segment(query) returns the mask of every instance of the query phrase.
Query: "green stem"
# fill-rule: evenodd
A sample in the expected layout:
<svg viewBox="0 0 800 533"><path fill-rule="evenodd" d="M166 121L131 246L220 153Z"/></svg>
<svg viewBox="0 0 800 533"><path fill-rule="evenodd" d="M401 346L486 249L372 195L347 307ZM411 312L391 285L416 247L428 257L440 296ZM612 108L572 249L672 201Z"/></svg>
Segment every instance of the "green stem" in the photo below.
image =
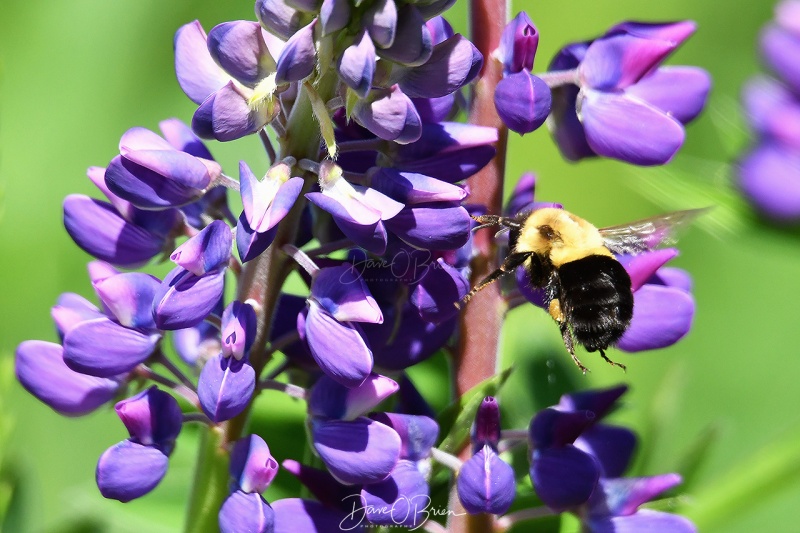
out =
<svg viewBox="0 0 800 533"><path fill-rule="evenodd" d="M208 427L204 426L200 428L201 434L198 451L195 473L184 532L189 533L213 531L218 530L218 514L222 504L228 493L228 453L222 446L224 435L220 427Z"/></svg>

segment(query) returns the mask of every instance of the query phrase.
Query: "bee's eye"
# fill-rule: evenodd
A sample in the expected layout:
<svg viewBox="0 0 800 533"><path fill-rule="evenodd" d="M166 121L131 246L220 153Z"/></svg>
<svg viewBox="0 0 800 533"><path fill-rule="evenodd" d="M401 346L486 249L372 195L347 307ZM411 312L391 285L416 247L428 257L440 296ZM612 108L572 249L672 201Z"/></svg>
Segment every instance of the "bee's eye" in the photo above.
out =
<svg viewBox="0 0 800 533"><path fill-rule="evenodd" d="M551 226L547 225L543 225L538 227L538 229L542 237L546 239L551 241L560 239L559 235Z"/></svg>

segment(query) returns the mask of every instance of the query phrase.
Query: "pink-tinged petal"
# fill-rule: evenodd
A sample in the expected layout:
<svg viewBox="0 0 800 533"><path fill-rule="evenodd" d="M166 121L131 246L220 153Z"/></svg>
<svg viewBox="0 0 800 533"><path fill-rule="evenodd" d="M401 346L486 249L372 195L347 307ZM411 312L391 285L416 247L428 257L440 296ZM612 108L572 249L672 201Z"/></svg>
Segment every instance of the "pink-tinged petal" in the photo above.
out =
<svg viewBox="0 0 800 533"><path fill-rule="evenodd" d="M256 492L260 493L266 490L278 472L279 467L277 462L272 455L267 444L260 436L253 434L236 441L231 452L230 465L229 469L232 477L236 480L241 490L250 493Z"/></svg>
<svg viewBox="0 0 800 533"><path fill-rule="evenodd" d="M378 46L377 53L382 57L390 60L395 63L412 67L417 67L424 64L432 58L433 43L430 31L425 24L425 19L415 5L406 4L397 11L396 29L394 33L393 41L389 46L375 40ZM395 4L391 0L386 3Z"/></svg>
<svg viewBox="0 0 800 533"><path fill-rule="evenodd" d="M66 197L63 204L64 214L64 225L69 235L80 248L98 259L122 266L134 268L142 265L161 252L165 243L163 238L154 235L137 225L126 222L110 204L82 195L73 194Z"/></svg>
<svg viewBox="0 0 800 533"><path fill-rule="evenodd" d="M309 300L309 310L305 322L305 335L311 354L324 373L343 385L351 388L360 385L371 374L373 363L372 353L358 329L353 323L340 323L314 300Z"/></svg>
<svg viewBox="0 0 800 533"><path fill-rule="evenodd" d="M103 317L104 315L96 306L78 294L72 293L63 293L58 298L57 302L51 309L51 316L61 337L76 325L86 320Z"/></svg>
<svg viewBox="0 0 800 533"><path fill-rule="evenodd" d="M96 482L101 493L105 498L112 499L125 503L148 493L156 487L166 473L168 466L168 457L162 452L156 448L125 440L106 450L99 459L96 470Z"/></svg>
<svg viewBox="0 0 800 533"><path fill-rule="evenodd" d="M630 515L636 512L639 506L653 499L662 493L678 485L682 482L681 476L677 474L665 474L649 477L605 479L601 480L599 486L600 492L593 496L593 503L602 501L601 509L592 509L596 512L598 511L614 515Z"/></svg>
<svg viewBox="0 0 800 533"><path fill-rule="evenodd" d="M333 476L339 481L346 484L365 484L374 483L387 478L398 461L401 445L400 438L394 430L378 422L363 417L352 421L343 421L333 420L312 422L312 436L314 448Z"/></svg>
<svg viewBox="0 0 800 533"><path fill-rule="evenodd" d="M366 530L362 524L363 519L359 520L360 516L349 522L345 512L324 505L316 501L296 498L288 498L273 502L272 506L275 513L275 522L274 533L295 533L299 532L310 533L328 533L332 531L344 530L356 533L362 533ZM353 503L360 505L359 501L348 500L347 504Z"/></svg>
<svg viewBox="0 0 800 533"><path fill-rule="evenodd" d="M628 21L622 22L610 28L606 34L608 36L620 33L628 34L634 36L647 39L670 41L677 45L681 44L693 34L697 30L697 25L694 21L688 20L665 23L657 23Z"/></svg>
<svg viewBox="0 0 800 533"><path fill-rule="evenodd" d="M135 151L144 150L169 151L175 149L172 145L164 139L152 131L142 127L135 127L126 131L120 139L119 146L120 155L125 156L129 153Z"/></svg>
<svg viewBox="0 0 800 533"><path fill-rule="evenodd" d="M539 128L545 121L550 113L552 102L551 92L546 83L526 70L505 76L497 85L494 97L495 108L504 124L511 130L521 134L529 133Z"/></svg>
<svg viewBox="0 0 800 533"><path fill-rule="evenodd" d="M207 160L206 164L213 163L213 157L201 140L194 134L189 126L179 119L175 118L171 118L159 122L159 127L168 143L175 149L193 155L193 156ZM213 179L221 170L215 173L210 172Z"/></svg>
<svg viewBox="0 0 800 533"><path fill-rule="evenodd" d="M412 204L441 201L449 202L462 200L468 196L464 188L421 174L410 172L401 172L392 168L382 167L374 167L370 174L371 186L379 192L404 204Z"/></svg>
<svg viewBox="0 0 800 533"><path fill-rule="evenodd" d="M367 485L361 490L361 497L366 516L370 524L388 526L392 528L404 527L413 529L421 527L428 517L427 505L430 501L428 484L424 476L413 462L405 460L399 460L388 479Z"/></svg>
<svg viewBox="0 0 800 533"><path fill-rule="evenodd" d="M376 66L376 54L375 47L369 33L364 30L356 37L354 43L345 49L340 58L337 67L340 79L356 92L361 98L365 98L372 87L372 81ZM389 4L394 5L393 0L385 0Z"/></svg>
<svg viewBox="0 0 800 533"><path fill-rule="evenodd" d="M209 53L207 45L207 37L199 21L196 20L179 28L175 35L174 41L176 73L180 87L194 103L200 104L209 96L223 86L230 80L230 76L216 64Z"/></svg>
<svg viewBox="0 0 800 533"><path fill-rule="evenodd" d="M421 120L411 100L396 85L389 89L372 91L368 98L359 100L353 108L353 117L357 122L382 139L395 141L402 140L405 144L417 140L421 134Z"/></svg>
<svg viewBox="0 0 800 533"><path fill-rule="evenodd" d="M526 12L522 11L506 26L502 34L497 54L503 64L506 75L524 70L532 71L539 40L539 34L537 29Z"/></svg>
<svg viewBox="0 0 800 533"><path fill-rule="evenodd" d="M642 510L632 515L597 518L589 520L589 526L592 533L639 533L644 531L678 533L697 533L697 529L691 521L682 516L651 510Z"/></svg>
<svg viewBox="0 0 800 533"><path fill-rule="evenodd" d="M642 38L628 34L621 33L595 40L586 50L586 54L578 69L582 84L596 90L610 91L623 89L635 83L661 63L678 45L673 41Z"/></svg>
<svg viewBox="0 0 800 533"><path fill-rule="evenodd" d="M365 12L362 22L364 30L363 33L369 38L378 46L382 48L387 48L393 45L397 28L398 17L397 8L394 0L378 0Z"/></svg>
<svg viewBox="0 0 800 533"><path fill-rule="evenodd" d="M208 272L227 266L231 255L231 248L233 240L231 229L225 221L215 220L200 232L179 246L170 256L171 261L196 275L201 276Z"/></svg>
<svg viewBox="0 0 800 533"><path fill-rule="evenodd" d="M623 351L632 352L662 348L673 344L685 336L691 328L695 307L694 300L691 294L676 288L647 284L634 293L634 313L629 327L616 346Z"/></svg>
<svg viewBox="0 0 800 533"><path fill-rule="evenodd" d="M65 365L63 358L63 350L60 345L42 341L31 340L23 342L17 347L15 354L15 372L18 380L28 392L60 414L67 416L79 416L87 414L113 399L122 385L119 380L96 377L76 372Z"/></svg>
<svg viewBox="0 0 800 533"><path fill-rule="evenodd" d="M586 91L580 106L580 116L586 135L586 139L591 149L599 155L616 159L642 166L648 166L664 164L674 156L683 143L685 136L683 128L678 121L657 109L622 95L590 91Z"/></svg>
<svg viewBox="0 0 800 533"><path fill-rule="evenodd" d="M128 372L149 358L155 349L161 337L159 334L147 334L134 330L125 328L106 318L99 318L80 323L70 330L64 337L64 361L71 369L85 374L102 377L109 377Z"/></svg>
<svg viewBox="0 0 800 533"><path fill-rule="evenodd" d="M87 269L90 280L93 284L101 280L121 273L112 265L103 261L92 261L87 264Z"/></svg>
<svg viewBox="0 0 800 533"><path fill-rule="evenodd" d="M299 81L311 75L316 65L316 50L314 36L314 31L317 21L316 17L309 24L298 30L287 41L277 61L276 70L277 74L276 83L281 84Z"/></svg>
<svg viewBox="0 0 800 533"><path fill-rule="evenodd" d="M678 255L678 250L673 248L668 248L653 251L634 256L621 256L619 259L625 268L631 279L631 287L632 291L636 291L646 283L656 272L660 268L669 261Z"/></svg>
<svg viewBox="0 0 800 533"><path fill-rule="evenodd" d="M457 34L434 47L429 60L423 65L413 68L398 69L398 82L404 93L411 97L440 97L454 92L472 81L479 71L483 63L483 57L471 42L459 34Z"/></svg>
<svg viewBox="0 0 800 533"><path fill-rule="evenodd" d="M209 272L199 277L180 267L176 267L165 277L154 297L152 307L153 315L158 328L164 330L173 330L186 328L196 325L207 317L221 297L224 290L224 282L225 268Z"/></svg>
<svg viewBox="0 0 800 533"><path fill-rule="evenodd" d="M353 420L364 415L376 407L384 400L397 391L399 386L395 381L387 377L372 373L363 383L353 388L348 388L325 375L321 376L313 386L308 401L309 414L313 416L346 420Z"/></svg>
<svg viewBox="0 0 800 533"><path fill-rule="evenodd" d="M530 476L536 493L545 504L552 509L559 512L582 505L587 502L595 489L599 478L599 469L595 459L589 455L570 445L560 447L534 451L530 471Z"/></svg>
<svg viewBox="0 0 800 533"><path fill-rule="evenodd" d="M224 501L218 515L218 522L220 533L274 533L275 513L273 509L259 493L247 493L237 489Z"/></svg>
<svg viewBox="0 0 800 533"><path fill-rule="evenodd" d="M234 301L225 308L222 315L221 326L222 350L223 356L241 359L248 354L255 339L257 326L257 319L255 311L250 304Z"/></svg>
<svg viewBox="0 0 800 533"><path fill-rule="evenodd" d="M120 324L128 328L139 328L152 329L154 325L151 309L151 304L161 281L148 274L137 272L128 272L109 277L93 283L94 290L108 311L110 311Z"/></svg>
<svg viewBox="0 0 800 533"><path fill-rule="evenodd" d="M396 216L385 222L388 229L399 237L405 242L415 247L431 250L455 250L464 245L469 239L471 224L471 219L465 208L454 203L437 202L411 205L406 207Z"/></svg>
<svg viewBox="0 0 800 533"><path fill-rule="evenodd" d="M300 24L303 13L293 8L282 0L257 0L255 4L255 13L260 22L263 27L273 34L283 39L288 39L294 35L300 27Z"/></svg>
<svg viewBox="0 0 800 533"><path fill-rule="evenodd" d="M176 399L166 392L160 390L154 385L132 397L119 401L115 406L116 413L130 434L130 439L144 445L157 447L164 453L169 455L182 428L182 414L181 409Z"/></svg>
<svg viewBox="0 0 800 533"><path fill-rule="evenodd" d="M487 444L477 453L464 463L459 471L457 479L457 491L460 502L468 513L473 514L485 513L498 514L504 514L510 507L514 500L515 494L515 482L513 468L501 459L493 449Z"/></svg>
<svg viewBox="0 0 800 533"><path fill-rule="evenodd" d="M253 87L261 80L275 71L276 64L270 53L262 36L261 26L256 22L239 20L220 24L211 29L208 35L208 49L211 56L226 72L243 84Z"/></svg>
<svg viewBox="0 0 800 533"><path fill-rule="evenodd" d="M254 369L246 359L240 360L220 355L208 360L200 374L197 391L201 407L206 415L214 422L220 422L231 419L241 413L250 402L255 386L256 377Z"/></svg>
<svg viewBox="0 0 800 533"><path fill-rule="evenodd" d="M356 268L349 264L344 264L336 267L321 268L314 276L311 286L311 296L337 320L341 322L348 322L352 321L374 323L382 323L383 317L380 308L370 293L366 284Z"/></svg>
<svg viewBox="0 0 800 533"><path fill-rule="evenodd" d="M697 67L678 66L674 67L661 67L644 77L626 90L627 95L638 98L663 111L684 124L694 119L704 109L711 86L711 79L707 71Z"/></svg>
<svg viewBox="0 0 800 533"><path fill-rule="evenodd" d="M777 222L790 223L800 220L800 153L773 142L764 142L749 152L739 161L737 169L739 187L745 197L762 215Z"/></svg>

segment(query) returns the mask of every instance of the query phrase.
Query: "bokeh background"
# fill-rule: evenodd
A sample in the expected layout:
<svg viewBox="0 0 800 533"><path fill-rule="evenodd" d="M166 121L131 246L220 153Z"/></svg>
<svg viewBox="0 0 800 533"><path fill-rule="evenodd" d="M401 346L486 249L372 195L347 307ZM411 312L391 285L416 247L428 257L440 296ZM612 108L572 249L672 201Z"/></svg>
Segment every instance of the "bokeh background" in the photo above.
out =
<svg viewBox="0 0 800 533"><path fill-rule="evenodd" d="M517 368L501 396L506 427L524 427L535 410L553 403L564 390L628 383L631 389L613 420L634 427L642 438L636 473L653 474L679 469L687 473L688 508L707 532L796 531L800 488L800 354L796 343L800 311L800 234L790 228L777 229L741 214L729 187L729 166L749 138L737 104L741 83L759 70L756 42L759 29L772 17L771 1L623 0L568 0L557 2L514 1L513 12L527 9L542 34L535 70L542 71L556 50L565 43L593 37L620 20L696 20L700 29L669 62L703 66L715 82L707 111L690 127L682 153L667 168L646 170L607 160L568 164L561 159L546 131L511 138L507 181L510 186L524 170L538 173L537 198L557 202L602 227L677 209L717 204L721 207L682 237L677 264L694 277L697 312L693 331L676 346L656 352L610 355L629 366L627 375L584 354L592 373L582 377L571 364L549 317L528 305L511 312L504 332L503 365ZM68 193L97 194L84 174L89 165L107 165L124 130L136 125L156 129L158 121L174 116L189 121L194 107L178 87L172 68L172 35L179 26L198 17L207 30L221 21L254 18L251 1L192 0L115 2L100 0L0 0L0 377L0 509L7 509L6 530L16 532L121 531L176 531L182 526L186 492L190 484L195 442L191 428L184 431L165 480L153 494L127 505L102 499L94 484L94 467L101 452L127 435L111 409L79 419L64 419L26 393L12 377L14 347L24 339L56 340L48 310L61 292L72 291L92 297L84 266L90 258L73 244L61 225L61 202ZM302 438L302 406L264 393L255 422L279 458ZM241 158L262 171L267 162L255 138L209 146L230 175ZM440 407L447 402L445 366L440 356L414 372L429 400ZM458 31L466 31L466 9L461 0L449 17ZM280 485L268 497L280 497Z"/></svg>

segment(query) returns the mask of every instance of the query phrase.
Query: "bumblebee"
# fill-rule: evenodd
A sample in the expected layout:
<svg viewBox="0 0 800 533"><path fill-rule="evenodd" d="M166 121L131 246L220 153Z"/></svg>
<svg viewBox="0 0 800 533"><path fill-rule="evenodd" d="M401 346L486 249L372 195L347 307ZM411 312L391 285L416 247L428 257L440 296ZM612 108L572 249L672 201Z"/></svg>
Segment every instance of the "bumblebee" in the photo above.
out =
<svg viewBox="0 0 800 533"><path fill-rule="evenodd" d="M559 208L543 208L511 217L489 215L474 217L480 228L498 225L509 231L509 252L501 266L476 285L461 301L461 306L484 287L523 266L528 274L531 286L544 289L546 309L559 326L565 346L575 363L583 373L588 371L575 354L574 342L584 346L588 352L598 351L604 360L625 370L625 366L608 358L604 351L619 340L630 325L634 303L630 277L614 254L639 254L670 242L677 228L686 224L704 212L707 208L675 212L626 224L599 229L580 217Z"/></svg>

